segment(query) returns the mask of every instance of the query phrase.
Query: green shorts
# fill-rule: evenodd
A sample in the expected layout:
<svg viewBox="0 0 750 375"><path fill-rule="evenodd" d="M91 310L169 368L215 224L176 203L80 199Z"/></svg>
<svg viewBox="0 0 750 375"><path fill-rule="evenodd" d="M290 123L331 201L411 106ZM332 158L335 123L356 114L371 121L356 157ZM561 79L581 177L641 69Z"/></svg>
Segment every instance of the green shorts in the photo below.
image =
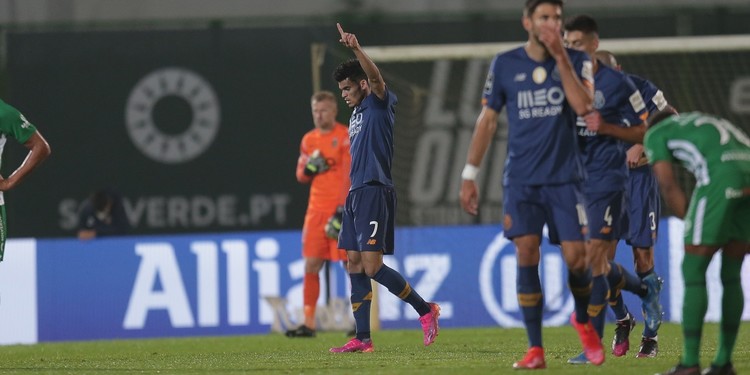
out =
<svg viewBox="0 0 750 375"><path fill-rule="evenodd" d="M718 246L723 245L733 240L750 243L750 196L742 196L743 188L750 187L750 176L739 173L730 176L712 177L711 183L695 188L685 220L685 227L684 240L686 245L713 245Z"/></svg>

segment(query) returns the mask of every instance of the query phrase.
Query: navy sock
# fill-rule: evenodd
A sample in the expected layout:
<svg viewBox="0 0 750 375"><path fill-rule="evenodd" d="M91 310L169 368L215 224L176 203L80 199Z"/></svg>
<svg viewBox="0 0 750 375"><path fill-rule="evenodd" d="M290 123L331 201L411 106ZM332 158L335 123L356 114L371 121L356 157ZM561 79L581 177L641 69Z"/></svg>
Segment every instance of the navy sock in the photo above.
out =
<svg viewBox="0 0 750 375"><path fill-rule="evenodd" d="M641 278L620 266L620 271L625 279L625 283L622 289L633 293L642 298L646 296L648 292L647 286L642 282Z"/></svg>
<svg viewBox="0 0 750 375"><path fill-rule="evenodd" d="M588 315L588 308L592 290L592 278L591 269L589 268L582 273L577 274L570 271L568 271L568 279L569 287L574 298L575 303L576 321L579 323L585 323L589 320Z"/></svg>
<svg viewBox="0 0 750 375"><path fill-rule="evenodd" d="M517 294L519 305L521 309L526 329L530 347L535 346L542 346L542 330L543 308L543 295L538 270L538 265L532 266L518 266L517 281Z"/></svg>
<svg viewBox="0 0 750 375"><path fill-rule="evenodd" d="M609 285L605 275L599 275L592 278L592 290L590 300L587 311L594 327L600 338L603 337L604 326L606 313L604 313L609 294Z"/></svg>
<svg viewBox="0 0 750 375"><path fill-rule="evenodd" d="M610 291L609 296L609 304L617 320L626 319L628 311L626 306L623 302L621 291L625 283L625 279L622 273L622 266L614 261L610 261L610 271L607 275L607 280L609 284Z"/></svg>
<svg viewBox="0 0 750 375"><path fill-rule="evenodd" d="M351 282L351 295L350 299L356 327L356 338L360 340L370 339L370 310L372 298L372 285L368 276L364 273L357 273L355 274L349 274Z"/></svg>
<svg viewBox="0 0 750 375"><path fill-rule="evenodd" d="M373 279L385 287L393 294L412 306L420 316L422 316L430 312L430 307L423 299L398 272L383 264L373 277Z"/></svg>
<svg viewBox="0 0 750 375"><path fill-rule="evenodd" d="M652 338L657 336L657 332L652 330L646 326L644 323L644 328L641 334L645 337ZM640 273L642 272L637 273L638 277L642 279L652 274L656 274L654 268L652 268L644 272Z"/></svg>

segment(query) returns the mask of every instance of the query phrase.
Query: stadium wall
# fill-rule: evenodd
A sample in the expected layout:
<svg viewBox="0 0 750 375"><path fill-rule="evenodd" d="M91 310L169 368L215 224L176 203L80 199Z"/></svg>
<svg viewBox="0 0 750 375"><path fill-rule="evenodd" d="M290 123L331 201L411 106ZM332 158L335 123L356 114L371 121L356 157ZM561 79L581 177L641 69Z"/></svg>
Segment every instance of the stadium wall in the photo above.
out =
<svg viewBox="0 0 750 375"><path fill-rule="evenodd" d="M301 309L303 269L298 231L272 231L266 232L163 236L124 237L83 242L71 239L16 239L8 241L5 260L0 266L0 344L136 338L260 334L270 333L279 314L264 297L285 297L290 313ZM441 303L441 327L471 327L484 326L517 327L522 325L515 292L515 253L512 243L503 237L496 226L456 226L446 227L402 228L397 230L396 256L386 258L386 263L400 271L425 299ZM675 219L661 220L661 235L656 247L657 272L666 280L661 299L668 321L678 322L681 318L682 288L680 265L682 257L682 222ZM544 241L541 267L546 303L544 323L549 326L566 324L573 309L573 300L567 287L565 266L558 249ZM382 328L417 328L418 324L415 311L380 287L378 303ZM710 267L708 277L710 296L708 320L715 321L719 318L720 290L718 258ZM348 281L342 269L337 265L332 268L331 288L335 297L346 298ZM742 281L746 299L750 299L750 262L745 262ZM632 261L630 250L621 244L617 259L628 268ZM640 300L626 293L626 302L632 312L640 311ZM742 319L750 321L750 308L746 308Z"/></svg>

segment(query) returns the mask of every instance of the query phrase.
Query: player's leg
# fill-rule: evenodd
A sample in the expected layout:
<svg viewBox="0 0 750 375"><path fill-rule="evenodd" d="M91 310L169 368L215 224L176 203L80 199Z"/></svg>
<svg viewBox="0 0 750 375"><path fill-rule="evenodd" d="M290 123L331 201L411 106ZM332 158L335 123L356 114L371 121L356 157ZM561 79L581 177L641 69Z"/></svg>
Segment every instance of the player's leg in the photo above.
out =
<svg viewBox="0 0 750 375"><path fill-rule="evenodd" d="M329 241L325 235L323 228L325 224L326 216L331 216L318 211L308 210L305 217L302 234L302 253L305 263L305 270L303 278L303 310L304 320L303 324L296 328L286 331L286 337L315 337L316 331L316 310L317 304L320 294L320 280L319 273L324 263L325 259L329 257Z"/></svg>
<svg viewBox="0 0 750 375"><path fill-rule="evenodd" d="M655 357L658 353L658 330L662 317L662 310L659 302L662 280L655 271L654 262L654 245L656 241L658 230L658 219L660 215L660 193L654 176L649 167L631 171L629 182L630 203L628 212L630 216L627 243L632 247L636 274L639 279L643 281L649 291L650 296L641 296L644 300L643 308L645 321L640 348L636 356L640 358Z"/></svg>
<svg viewBox="0 0 750 375"><path fill-rule="evenodd" d="M724 370L727 374L732 367L731 359L739 329L742 314L744 307L744 297L741 280L741 269L745 256L750 248L750 221L746 219L750 216L750 197L740 198L729 198L725 196L727 207L726 214L720 229L726 230L726 236L728 243L722 250L722 263L720 275L723 288L722 303L722 313L720 325L719 342L717 353L710 366L717 371ZM734 186L742 187L747 182L741 181ZM722 237L718 237L720 242Z"/></svg>
<svg viewBox="0 0 750 375"><path fill-rule="evenodd" d="M585 207L585 201L579 185L570 183L547 188L544 193L545 199L548 204L548 214L554 225L555 232L554 237L559 241L562 248L562 254L568 268L568 275L569 285L575 301L575 312L571 318L571 322L576 330L583 345L585 355L589 361L598 366L605 361L601 341L594 328L588 315L588 309L592 291L591 280L591 266L588 262L589 257L586 252L585 242L588 222Z"/></svg>
<svg viewBox="0 0 750 375"><path fill-rule="evenodd" d="M722 249L721 258L721 267L720 276L723 288L722 303L722 312L720 326L718 350L711 366L717 369L731 368L731 360L737 337L744 307L744 297L741 280L741 271L748 244L744 242L732 241Z"/></svg>
<svg viewBox="0 0 750 375"><path fill-rule="evenodd" d="M516 247L517 263L517 275L516 292L526 330L529 348L524 358L514 363L513 367L519 369L533 369L546 368L542 339L542 327L544 298L539 275L540 247L542 232L546 214L538 193L538 188L519 186L504 186L504 235L513 241Z"/></svg>
<svg viewBox="0 0 750 375"><path fill-rule="evenodd" d="M394 242L396 202L396 190L390 187L378 186L363 189L363 196L367 197L367 206L361 208L358 214L359 224L367 227L359 228L361 233L366 233L360 245L362 249L362 260L365 272L368 276L388 289L391 293L412 306L419 315L424 333L424 345L431 345L438 333L439 306L434 303L427 303L411 286L401 274L383 263L383 254L392 254L394 250Z"/></svg>
<svg viewBox="0 0 750 375"><path fill-rule="evenodd" d="M342 217L342 227L339 237L338 248L347 249L347 265L351 286L350 300L356 327L356 336L341 347L334 347L329 350L334 353L357 352L370 352L374 351L370 333L370 309L372 298L372 286L370 278L366 275L360 251L361 247L358 241L358 230L355 226L353 207L358 207L361 197L361 189L348 194Z"/></svg>

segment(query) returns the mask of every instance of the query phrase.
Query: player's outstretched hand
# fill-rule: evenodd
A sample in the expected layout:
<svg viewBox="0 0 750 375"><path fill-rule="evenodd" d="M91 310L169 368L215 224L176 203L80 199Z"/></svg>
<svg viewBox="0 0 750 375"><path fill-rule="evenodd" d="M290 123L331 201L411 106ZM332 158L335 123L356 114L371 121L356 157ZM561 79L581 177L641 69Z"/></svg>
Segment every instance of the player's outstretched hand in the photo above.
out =
<svg viewBox="0 0 750 375"><path fill-rule="evenodd" d="M588 130L594 132L599 132L601 128L603 121L601 114L597 111L592 111L583 116Z"/></svg>
<svg viewBox="0 0 750 375"><path fill-rule="evenodd" d="M352 49L356 49L360 47L359 43L355 35L355 34L345 32L340 24L341 23L337 23L337 27L340 34L341 39L339 40L342 44L348 48Z"/></svg>
<svg viewBox="0 0 750 375"><path fill-rule="evenodd" d="M551 56L557 59L565 53L561 32L559 26L543 25L540 30L539 39L544 45Z"/></svg>
<svg viewBox="0 0 750 375"><path fill-rule="evenodd" d="M460 200L462 208L468 213L472 215L478 215L478 203L479 199L478 190L477 186L474 180L467 180L463 179L460 194Z"/></svg>

